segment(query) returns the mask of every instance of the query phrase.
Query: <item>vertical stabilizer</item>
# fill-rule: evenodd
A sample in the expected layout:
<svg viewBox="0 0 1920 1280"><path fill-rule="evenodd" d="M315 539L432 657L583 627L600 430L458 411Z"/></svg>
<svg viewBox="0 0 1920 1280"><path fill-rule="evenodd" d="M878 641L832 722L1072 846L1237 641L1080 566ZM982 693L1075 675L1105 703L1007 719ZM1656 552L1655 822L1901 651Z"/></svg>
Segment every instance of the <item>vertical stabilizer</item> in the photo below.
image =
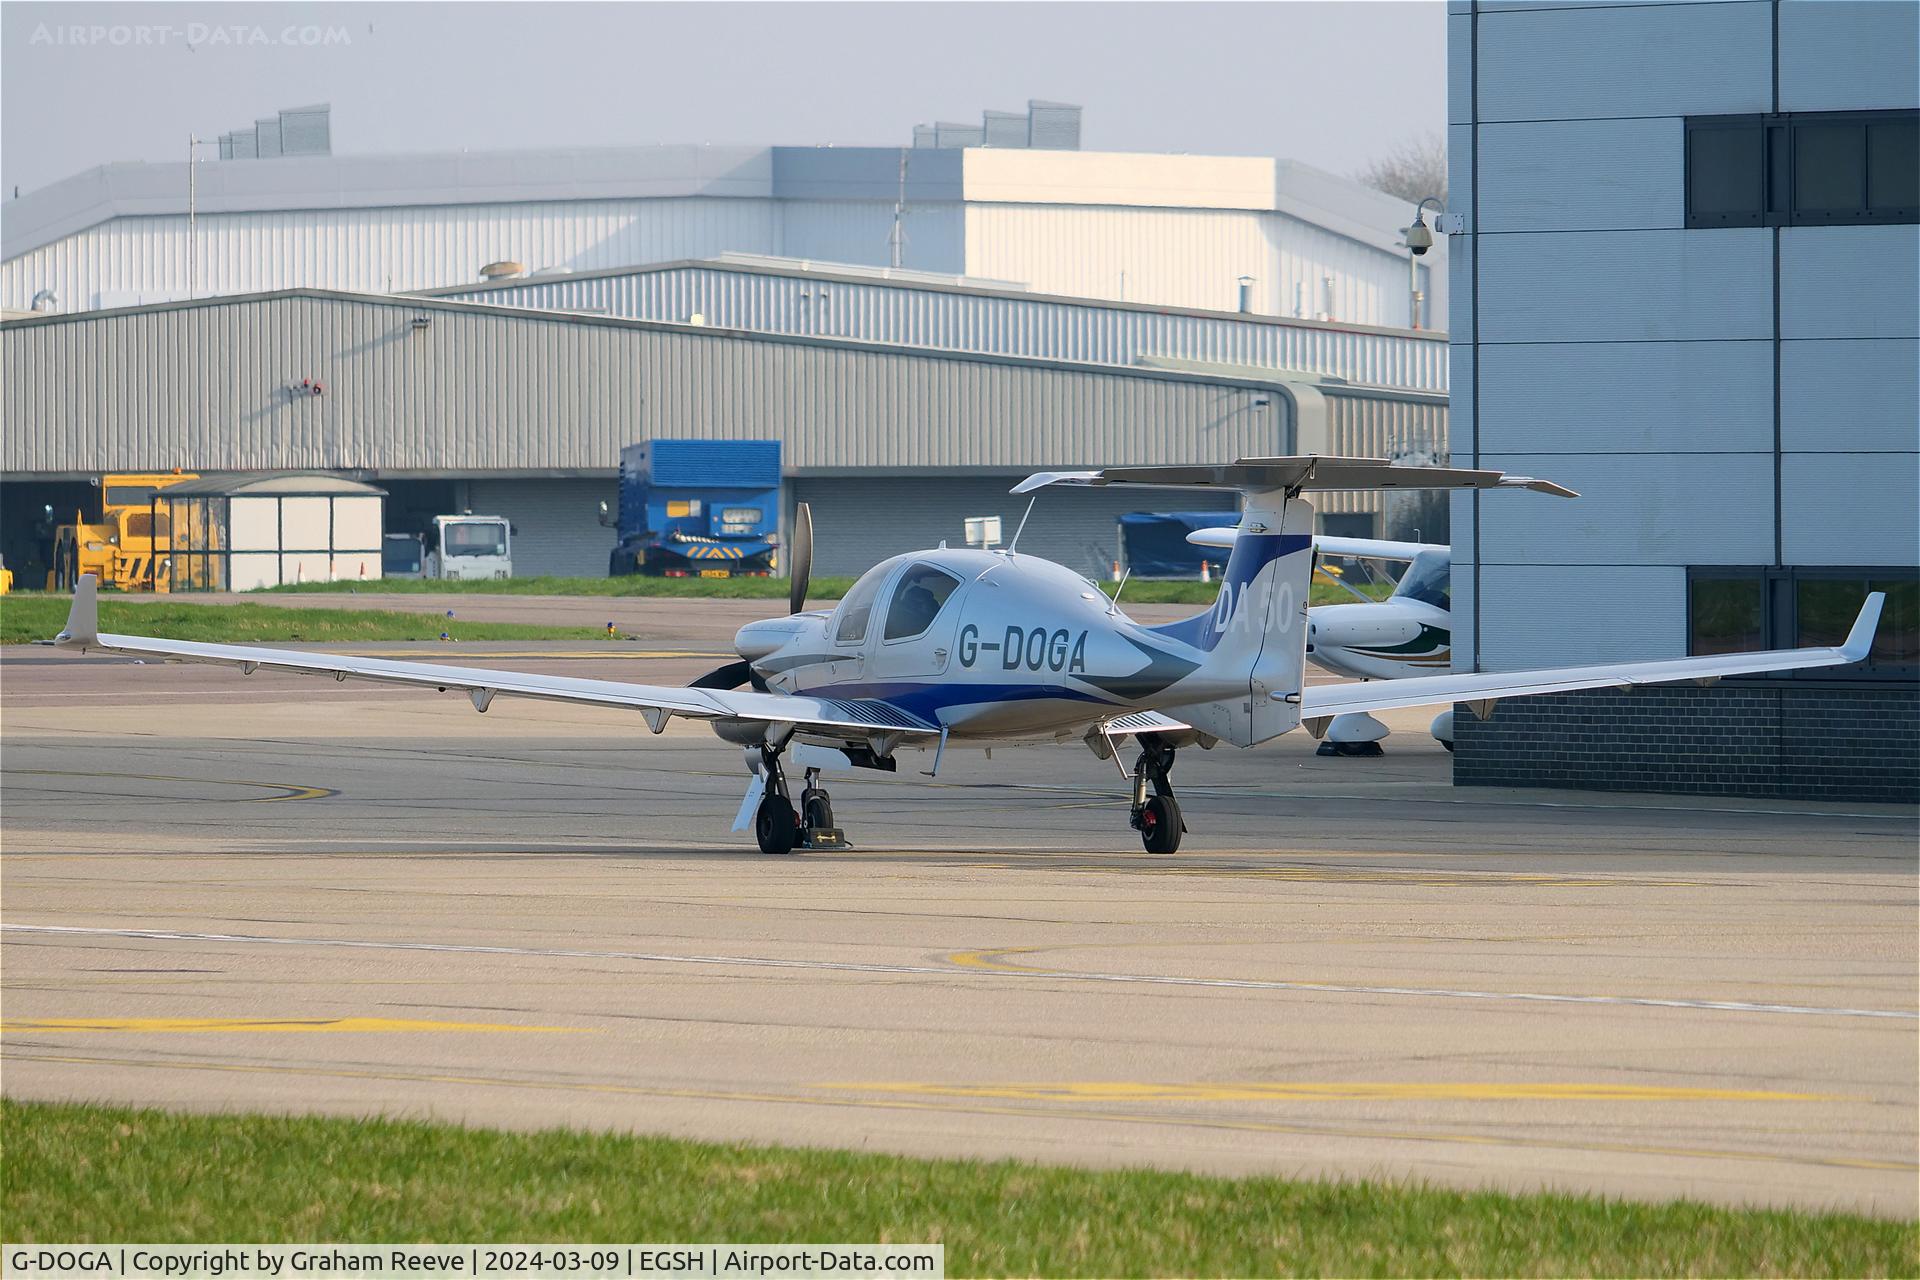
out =
<svg viewBox="0 0 1920 1280"><path fill-rule="evenodd" d="M1272 697L1299 693L1304 678L1307 606L1312 566L1314 509L1310 503L1276 490L1245 490L1245 506L1214 606L1203 614L1149 630L1204 653L1200 668L1167 691L1175 698L1185 692L1195 701L1159 708L1206 733L1239 746L1251 746L1289 731L1299 723L1298 704Z"/></svg>

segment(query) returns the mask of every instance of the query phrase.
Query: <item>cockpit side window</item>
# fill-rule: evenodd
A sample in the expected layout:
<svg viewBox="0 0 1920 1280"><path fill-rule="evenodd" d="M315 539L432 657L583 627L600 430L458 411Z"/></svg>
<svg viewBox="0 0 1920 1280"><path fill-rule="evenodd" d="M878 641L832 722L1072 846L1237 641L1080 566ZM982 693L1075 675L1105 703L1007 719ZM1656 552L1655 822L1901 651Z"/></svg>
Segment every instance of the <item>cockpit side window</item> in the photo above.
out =
<svg viewBox="0 0 1920 1280"><path fill-rule="evenodd" d="M910 638L928 630L947 601L961 584L955 576L933 566L921 564L911 567L901 578L888 612L882 639L888 641Z"/></svg>
<svg viewBox="0 0 1920 1280"><path fill-rule="evenodd" d="M1446 552L1430 551L1417 555L1400 581L1394 593L1394 597L1414 600L1443 609L1450 609L1450 557Z"/></svg>
<svg viewBox="0 0 1920 1280"><path fill-rule="evenodd" d="M841 645L857 644L865 638L875 600L891 567L887 564L871 569L857 581L844 598L835 616L834 643Z"/></svg>

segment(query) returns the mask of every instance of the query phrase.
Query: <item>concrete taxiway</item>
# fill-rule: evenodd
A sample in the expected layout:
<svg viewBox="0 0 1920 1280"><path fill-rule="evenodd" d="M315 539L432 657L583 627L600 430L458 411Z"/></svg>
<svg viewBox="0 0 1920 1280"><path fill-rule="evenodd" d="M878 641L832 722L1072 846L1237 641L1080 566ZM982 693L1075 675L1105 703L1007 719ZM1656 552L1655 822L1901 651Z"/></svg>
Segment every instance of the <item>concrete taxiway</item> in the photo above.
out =
<svg viewBox="0 0 1920 1280"><path fill-rule="evenodd" d="M463 697L208 668L145 665L26 649L0 654L4 760L4 1092L16 1098L90 1098L184 1107L406 1114L512 1126L561 1124L949 1155L1595 1190L1627 1195L1916 1213L1916 818L1909 808L1456 789L1419 713L1400 717L1383 760L1319 760L1302 734L1255 752L1183 752L1176 774L1193 832L1179 856L1150 858L1126 828L1122 779L1080 747L951 754L938 780L919 776L930 756L833 786L854 851L767 860L726 829L744 786L739 754L694 725L651 736L635 716L501 699L481 718ZM458 660L665 682L690 678L725 620L685 605L685 625L662 624L633 661L565 657L579 646L459 646Z"/></svg>

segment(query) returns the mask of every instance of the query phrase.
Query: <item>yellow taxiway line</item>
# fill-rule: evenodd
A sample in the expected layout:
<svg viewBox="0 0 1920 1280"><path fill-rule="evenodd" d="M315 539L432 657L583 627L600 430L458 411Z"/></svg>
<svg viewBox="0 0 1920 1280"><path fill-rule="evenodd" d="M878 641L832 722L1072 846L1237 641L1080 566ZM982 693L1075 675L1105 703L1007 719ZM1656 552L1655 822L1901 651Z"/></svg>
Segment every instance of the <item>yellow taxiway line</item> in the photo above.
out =
<svg viewBox="0 0 1920 1280"><path fill-rule="evenodd" d="M829 1083L820 1087L894 1094L1051 1101L1134 1102L1245 1101L1343 1101L1446 1100L1491 1101L1543 1100L1554 1101L1863 1101L1859 1096L1778 1091L1548 1082L1317 1082L1163 1083L1108 1081L1098 1082L1013 1083L980 1085L892 1082Z"/></svg>
<svg viewBox="0 0 1920 1280"><path fill-rule="evenodd" d="M1568 1151L1873 1170L1911 1171L1920 1168L1916 1162L1841 1156L1481 1134L1436 1130L1381 1128L1066 1108L1045 1109L1029 1105L995 1104L988 1100L966 1102L624 1085L612 1082L524 1078L301 1065L109 1058L10 1051L1 1056L19 1062L43 1062L74 1066L113 1066L346 1079L644 1097L1005 1117L1027 1122L1043 1119L1365 1140Z"/></svg>
<svg viewBox="0 0 1920 1280"><path fill-rule="evenodd" d="M276 802L327 798L339 793L333 789L290 783L201 778L110 772L40 769L5 769L6 774L106 779L160 781L222 786L248 787L280 791L278 795L241 797L244 802Z"/></svg>

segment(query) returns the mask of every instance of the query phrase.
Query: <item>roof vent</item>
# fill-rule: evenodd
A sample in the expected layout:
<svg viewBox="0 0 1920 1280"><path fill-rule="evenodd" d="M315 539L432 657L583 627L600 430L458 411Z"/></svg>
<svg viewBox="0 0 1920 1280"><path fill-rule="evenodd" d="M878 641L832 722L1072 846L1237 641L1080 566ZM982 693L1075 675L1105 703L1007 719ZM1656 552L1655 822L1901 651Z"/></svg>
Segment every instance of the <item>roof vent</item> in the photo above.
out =
<svg viewBox="0 0 1920 1280"><path fill-rule="evenodd" d="M526 274L526 267L517 261L501 260L487 264L480 269L480 278L485 281L495 281L515 278Z"/></svg>
<svg viewBox="0 0 1920 1280"><path fill-rule="evenodd" d="M1029 146L1037 149L1080 150L1082 107L1075 105L1037 100L1030 100L1029 105Z"/></svg>
<svg viewBox="0 0 1920 1280"><path fill-rule="evenodd" d="M331 154L330 104L317 104L280 110L275 116L259 119L248 126L219 136L219 153L222 160L269 158L284 156L322 156Z"/></svg>

